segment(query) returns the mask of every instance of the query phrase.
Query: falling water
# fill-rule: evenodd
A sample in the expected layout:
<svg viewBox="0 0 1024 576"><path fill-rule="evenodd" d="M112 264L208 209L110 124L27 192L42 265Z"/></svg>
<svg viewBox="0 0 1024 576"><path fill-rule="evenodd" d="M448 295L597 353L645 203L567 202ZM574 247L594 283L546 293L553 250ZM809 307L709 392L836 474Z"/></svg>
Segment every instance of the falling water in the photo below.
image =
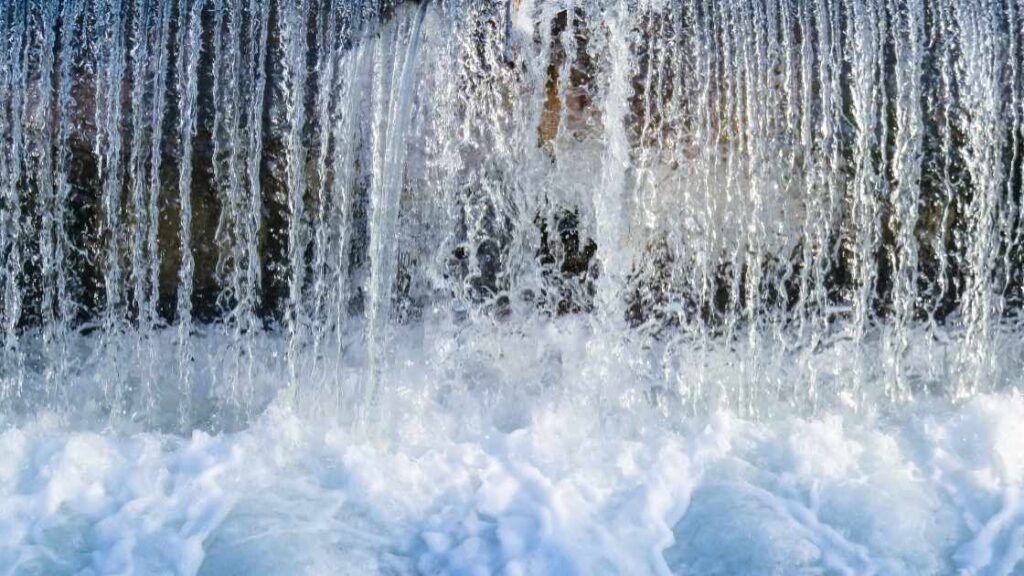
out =
<svg viewBox="0 0 1024 576"><path fill-rule="evenodd" d="M666 412L692 413L723 405L754 416L830 405L881 406L931 395L960 399L1012 384L1024 351L1024 87L1021 6L1010 0L555 0L379 2L351 0L28 0L0 6L0 358L0 413L14 415L50 410L73 417L88 414L116 424L178 428L232 426L258 412L281 389L284 403L366 421L383 419L389 396L419 394L395 382L415 347L432 373L472 388L472 370L505 370L501 354L480 355L480 338L546 338L543 327L578 326L589 343L584 352L553 349L552 354L584 354L602 381L633 373L625 389L592 383L600 401L653 403Z"/></svg>

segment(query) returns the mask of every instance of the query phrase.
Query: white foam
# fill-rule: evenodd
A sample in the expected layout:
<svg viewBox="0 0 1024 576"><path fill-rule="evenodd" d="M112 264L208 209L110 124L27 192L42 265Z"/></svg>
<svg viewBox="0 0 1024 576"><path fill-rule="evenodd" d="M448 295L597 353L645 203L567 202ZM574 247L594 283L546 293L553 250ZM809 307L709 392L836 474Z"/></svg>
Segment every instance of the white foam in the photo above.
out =
<svg viewBox="0 0 1024 576"><path fill-rule="evenodd" d="M659 425L630 429L604 424L584 408L535 408L526 426L508 433L495 430L472 437L451 433L422 434L414 427L383 440L356 440L346 429L272 411L244 431L214 437L200 432L186 439L149 433L123 435L68 431L41 420L0 434L0 569L9 574L744 574L952 574L1010 574L1019 569L1024 539L1020 435L1024 401L1013 395L982 396L961 407L919 406L884 420L835 414L757 424L722 413L670 430Z"/></svg>

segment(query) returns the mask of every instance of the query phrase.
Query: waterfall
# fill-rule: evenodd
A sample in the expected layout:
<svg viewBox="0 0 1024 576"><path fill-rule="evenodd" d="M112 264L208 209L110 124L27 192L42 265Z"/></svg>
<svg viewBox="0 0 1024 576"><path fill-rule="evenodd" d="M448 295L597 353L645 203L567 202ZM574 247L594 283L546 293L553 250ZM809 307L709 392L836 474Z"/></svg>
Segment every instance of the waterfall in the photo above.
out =
<svg viewBox="0 0 1024 576"><path fill-rule="evenodd" d="M378 53L380 70L375 88L374 166L380 168L372 174L370 189L370 209L372 213L370 224L369 255L371 262L369 300L367 314L370 373L369 389L361 400L372 405L379 386L381 365L386 355L386 332L390 314L397 255L396 229L408 149L406 142L408 125L411 114L411 100L420 49L420 40L424 14L428 3L423 3L407 25L408 31L396 24L392 32L397 37L389 43L395 51L390 54ZM400 41L405 37L405 47Z"/></svg>
<svg viewBox="0 0 1024 576"><path fill-rule="evenodd" d="M200 13L202 2L191 3L187 0L181 0L178 5L177 20L178 42L176 54L177 70L178 119L177 128L181 152L176 186L179 216L177 246L180 258L175 286L176 290L175 318L177 325L177 375L185 393L180 412L182 423L191 421L190 390L192 384L191 361L192 311L192 298L195 265L191 242L192 214L192 164L193 140L196 123L196 103L198 88L197 70L199 55L201 26Z"/></svg>
<svg viewBox="0 0 1024 576"><path fill-rule="evenodd" d="M645 402L685 414L726 406L754 416L826 406L883 406L934 395L959 400L1016 383L1024 351L1024 10L1015 0L383 0L24 0L0 5L0 414L13 417L46 410L128 426L182 429L234 427L273 401L366 423L400 417L387 411L389 398L447 390L441 382L416 392L394 383L414 347L431 371L470 390L473 370L516 371L502 354L481 352L480 336L537 338L571 324L589 339L586 352L565 348L551 354L585 354L599 379L635 374L625 388L591 390L603 402Z"/></svg>

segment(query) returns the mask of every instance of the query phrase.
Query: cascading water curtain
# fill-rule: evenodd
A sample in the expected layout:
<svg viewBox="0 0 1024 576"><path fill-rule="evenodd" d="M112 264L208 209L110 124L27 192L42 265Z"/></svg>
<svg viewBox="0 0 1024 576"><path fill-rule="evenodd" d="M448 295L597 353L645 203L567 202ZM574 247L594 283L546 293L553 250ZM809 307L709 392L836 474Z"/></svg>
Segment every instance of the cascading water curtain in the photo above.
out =
<svg viewBox="0 0 1024 576"><path fill-rule="evenodd" d="M49 410L70 416L93 414L115 423L185 429L245 422L279 390L291 405L368 421L384 417L399 332L458 335L577 321L607 354L595 361L624 363L666 393L647 397L695 412L723 404L756 416L772 404L812 410L819 405L905 402L923 394L961 398L1010 383L1024 356L1024 46L1024 3L1014 0L459 0L12 0L0 4L0 409L7 416Z"/></svg>

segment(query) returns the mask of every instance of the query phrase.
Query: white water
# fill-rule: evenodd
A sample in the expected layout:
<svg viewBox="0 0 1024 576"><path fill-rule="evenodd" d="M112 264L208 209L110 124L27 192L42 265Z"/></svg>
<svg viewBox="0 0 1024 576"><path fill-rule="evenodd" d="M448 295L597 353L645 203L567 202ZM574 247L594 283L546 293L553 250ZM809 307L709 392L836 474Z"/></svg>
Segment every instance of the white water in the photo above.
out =
<svg viewBox="0 0 1024 576"><path fill-rule="evenodd" d="M888 409L828 409L805 415L806 407L763 404L767 420L753 421L721 408L696 417L648 371L659 353L615 346L620 359L608 362L608 343L584 323L569 320L453 338L399 333L398 354L382 378L394 392L381 399L381 412L393 415L385 429L361 430L336 413L315 416L335 401L330 394L305 397L316 409L287 393L287 342L257 341L266 358L253 387L269 407L243 427L211 409L194 415L205 428L236 427L235 432L174 434L104 430L104 411L89 387L102 387L102 378L77 380L78 422L43 411L10 423L0 435L0 563L9 574L863 574L1015 574L1024 542L1024 398L1012 391L980 395L958 406L934 399ZM685 382L701 371L723 387L745 381L743 371L726 352L707 352L707 368L681 366L676 376ZM214 360L224 353L199 342L193 392L202 395L219 384ZM840 377L855 365L848 350L833 350L813 359L824 381ZM171 396L157 401L173 408L181 399ZM170 356L168 383L177 379ZM201 395L192 405L210 406Z"/></svg>
<svg viewBox="0 0 1024 576"><path fill-rule="evenodd" d="M1014 574L1022 555L1024 531L1024 400L1015 395L984 395L960 407L920 406L891 419L832 414L757 424L722 413L670 427L603 422L579 403L535 404L519 415L525 425L510 432L466 433L458 415L422 410L381 440L356 439L345 429L271 411L242 432L215 436L196 431L191 437L70 432L45 417L0 434L0 565L13 574L847 574Z"/></svg>
<svg viewBox="0 0 1024 576"><path fill-rule="evenodd" d="M1024 313L1024 13L1017 0L440 0L413 2L326 0L32 0L0 3L0 574L1019 574L1024 568Z"/></svg>

